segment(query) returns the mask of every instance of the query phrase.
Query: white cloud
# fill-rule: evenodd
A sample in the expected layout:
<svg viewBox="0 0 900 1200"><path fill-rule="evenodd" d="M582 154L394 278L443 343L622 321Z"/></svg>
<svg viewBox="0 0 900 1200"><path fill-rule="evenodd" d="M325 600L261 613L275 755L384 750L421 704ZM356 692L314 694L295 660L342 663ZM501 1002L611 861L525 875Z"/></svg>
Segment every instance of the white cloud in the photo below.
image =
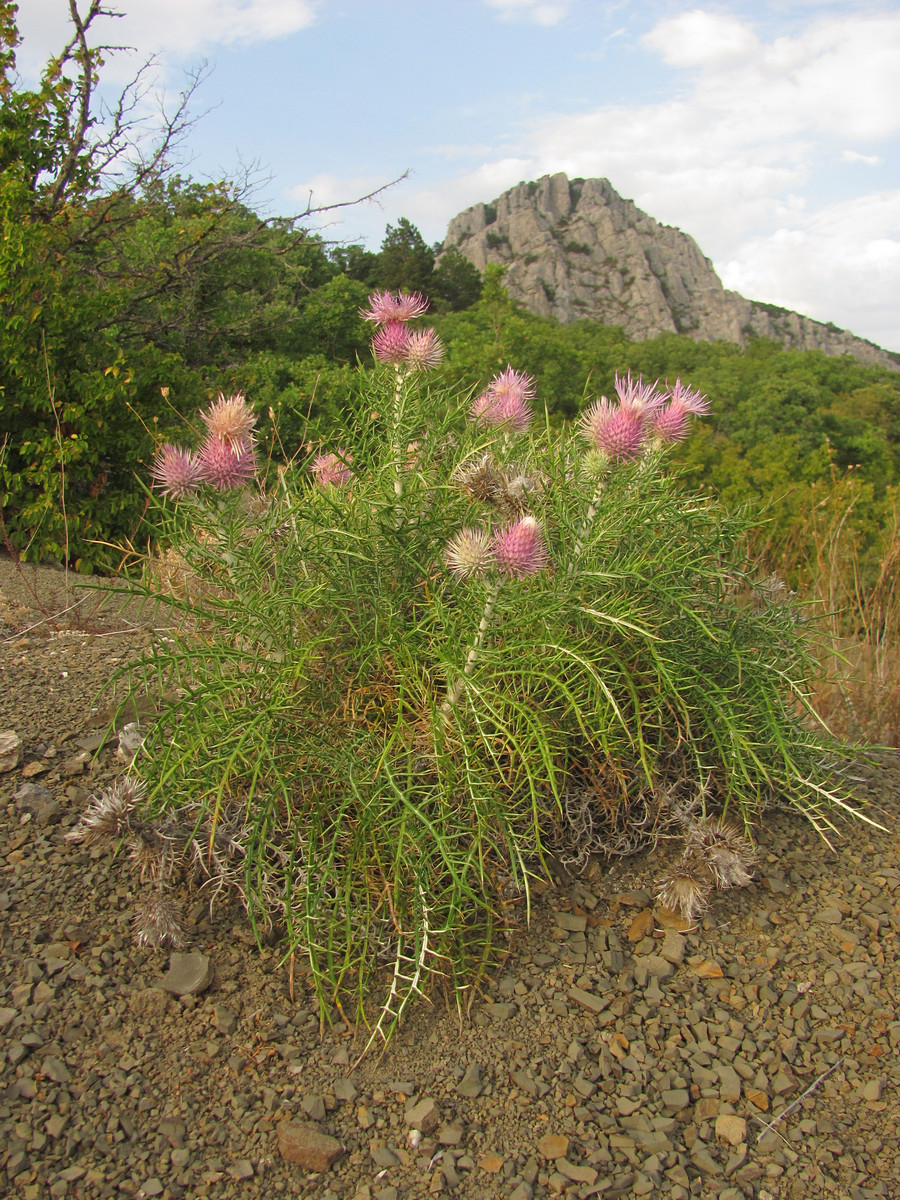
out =
<svg viewBox="0 0 900 1200"><path fill-rule="evenodd" d="M287 36L311 25L315 20L318 0L128 0L123 18L98 20L92 26L92 44L104 43L134 48L135 56L111 57L106 72L107 77L130 77L129 63L140 62L155 54L182 60L205 53L219 45L248 44ZM24 43L18 54L20 69L28 76L35 76L50 56L60 50L70 34L66 16L67 6L59 0L29 0L20 6L19 27Z"/></svg>
<svg viewBox="0 0 900 1200"><path fill-rule="evenodd" d="M849 162L857 162L872 166L884 164L885 159L878 155L867 155L851 150L844 150L842 154L842 160Z"/></svg>
<svg viewBox="0 0 900 1200"><path fill-rule="evenodd" d="M794 309L821 321L831 321L891 349L900 350L897 304L897 284L900 277L900 190L875 192L823 208L795 227L781 227L769 234L739 243L733 258L720 264L724 285L747 296Z"/></svg>
<svg viewBox="0 0 900 1200"><path fill-rule="evenodd" d="M566 16L569 6L567 2L544 2L544 0L485 0L488 6L498 12L502 19L509 20L523 19L542 26L552 26L558 23Z"/></svg>
<svg viewBox="0 0 900 1200"><path fill-rule="evenodd" d="M660 57L670 65L684 67L720 67L753 54L758 48L757 39L750 27L735 16L694 10L660 22L641 40L647 47L659 53Z"/></svg>

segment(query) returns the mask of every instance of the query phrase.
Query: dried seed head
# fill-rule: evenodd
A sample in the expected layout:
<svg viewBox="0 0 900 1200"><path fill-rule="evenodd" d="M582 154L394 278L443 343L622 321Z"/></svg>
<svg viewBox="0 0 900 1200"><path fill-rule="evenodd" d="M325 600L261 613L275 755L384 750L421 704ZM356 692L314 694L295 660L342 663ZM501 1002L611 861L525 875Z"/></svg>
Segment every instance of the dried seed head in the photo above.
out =
<svg viewBox="0 0 900 1200"><path fill-rule="evenodd" d="M452 537L447 546L444 557L447 566L451 573L462 579L466 579L482 574L493 565L490 535L484 530L467 528L460 531Z"/></svg>
<svg viewBox="0 0 900 1200"><path fill-rule="evenodd" d="M688 852L672 874L663 879L657 894L658 901L666 908L693 923L702 915L708 904L708 898L712 889L712 882L707 864L697 855Z"/></svg>
<svg viewBox="0 0 900 1200"><path fill-rule="evenodd" d="M144 801L146 794L146 785L141 781L132 777L123 776L99 796L94 798L76 826L65 835L67 840L89 844L106 839L116 839L128 831L135 811Z"/></svg>
<svg viewBox="0 0 900 1200"><path fill-rule="evenodd" d="M482 502L493 503L499 491L504 488L506 481L503 471L499 470L490 454L485 454L478 461L461 463L453 473L452 479L470 499Z"/></svg>
<svg viewBox="0 0 900 1200"><path fill-rule="evenodd" d="M183 948L186 939L179 923L177 909L168 896L160 891L155 891L139 906L134 919L135 938L138 944L150 947L160 947L169 946L174 949Z"/></svg>

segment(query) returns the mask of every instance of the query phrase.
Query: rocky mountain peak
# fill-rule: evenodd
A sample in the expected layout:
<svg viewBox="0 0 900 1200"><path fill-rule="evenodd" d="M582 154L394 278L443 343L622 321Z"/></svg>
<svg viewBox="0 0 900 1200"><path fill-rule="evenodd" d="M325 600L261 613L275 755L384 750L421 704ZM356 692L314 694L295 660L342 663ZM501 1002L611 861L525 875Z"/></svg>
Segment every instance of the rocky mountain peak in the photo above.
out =
<svg viewBox="0 0 900 1200"><path fill-rule="evenodd" d="M674 227L661 224L617 193L607 179L570 179L561 173L516 185L489 204L478 203L451 220L443 248L455 247L481 271L490 262L506 267L505 283L512 298L530 311L568 323L582 318L622 327L630 338L640 340L670 331L706 341L723 340L745 345L754 337L768 337L788 347L820 350L828 354L850 353L860 360L899 369L900 359L872 343L837 328L775 306L754 302L724 288L713 267L692 238Z"/></svg>

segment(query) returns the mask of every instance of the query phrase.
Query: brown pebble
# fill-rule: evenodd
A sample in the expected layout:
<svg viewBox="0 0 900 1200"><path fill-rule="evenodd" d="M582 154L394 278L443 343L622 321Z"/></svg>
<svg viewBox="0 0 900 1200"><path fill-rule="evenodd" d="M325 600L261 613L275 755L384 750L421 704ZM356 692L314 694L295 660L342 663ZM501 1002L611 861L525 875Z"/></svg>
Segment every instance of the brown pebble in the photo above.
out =
<svg viewBox="0 0 900 1200"><path fill-rule="evenodd" d="M315 1124L295 1121L280 1121L277 1127L278 1149L285 1161L298 1164L307 1170L316 1172L328 1170L343 1153L343 1147L338 1140L322 1133Z"/></svg>

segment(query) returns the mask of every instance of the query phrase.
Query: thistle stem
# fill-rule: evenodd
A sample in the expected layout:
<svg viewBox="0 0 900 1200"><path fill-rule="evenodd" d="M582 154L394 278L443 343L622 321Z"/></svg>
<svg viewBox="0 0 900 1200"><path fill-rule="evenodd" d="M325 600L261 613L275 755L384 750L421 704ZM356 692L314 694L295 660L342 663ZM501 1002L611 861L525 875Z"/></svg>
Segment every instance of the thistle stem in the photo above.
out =
<svg viewBox="0 0 900 1200"><path fill-rule="evenodd" d="M462 674L448 690L447 696L442 705L441 711L444 716L448 715L460 700L466 680L472 673L480 650L493 615L494 608L502 582L498 580L491 584L486 599L485 605L473 643L468 650Z"/></svg>
<svg viewBox="0 0 900 1200"><path fill-rule="evenodd" d="M571 576L575 569L575 561L583 551L588 531L598 511L599 502L605 485L601 482L598 486L589 504L584 521L579 532L574 546L572 555L567 566L567 574Z"/></svg>

